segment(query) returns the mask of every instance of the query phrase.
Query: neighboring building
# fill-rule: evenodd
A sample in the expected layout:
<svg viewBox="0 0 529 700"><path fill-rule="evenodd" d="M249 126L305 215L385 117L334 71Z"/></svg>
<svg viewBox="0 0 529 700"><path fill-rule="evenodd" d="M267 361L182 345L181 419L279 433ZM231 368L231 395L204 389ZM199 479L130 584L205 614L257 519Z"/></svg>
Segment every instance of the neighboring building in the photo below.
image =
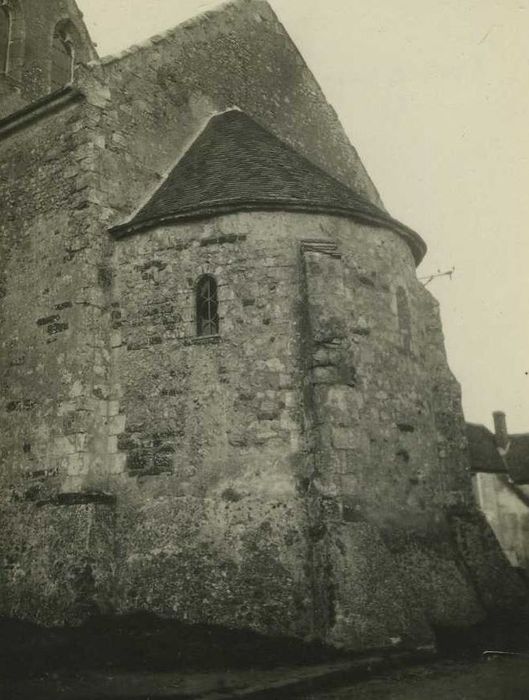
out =
<svg viewBox="0 0 529 700"><path fill-rule="evenodd" d="M420 236L389 216L331 106L266 1L236 0L117 56L98 61L74 2L9 0L3 7L3 119L0 123L0 417L2 424L0 487L0 614L49 624L75 623L100 612L120 614L141 610L194 623L203 622L325 642L350 649L432 645L437 627L467 627L492 614L519 610L527 595L474 502L459 386L447 365L437 302L417 279L415 269L426 251Z"/></svg>
<svg viewBox="0 0 529 700"><path fill-rule="evenodd" d="M485 514L510 562L513 566L529 572L529 434L508 434L506 420L504 412L494 412L495 435L482 425L467 424L467 436L469 444L474 486L477 501Z"/></svg>

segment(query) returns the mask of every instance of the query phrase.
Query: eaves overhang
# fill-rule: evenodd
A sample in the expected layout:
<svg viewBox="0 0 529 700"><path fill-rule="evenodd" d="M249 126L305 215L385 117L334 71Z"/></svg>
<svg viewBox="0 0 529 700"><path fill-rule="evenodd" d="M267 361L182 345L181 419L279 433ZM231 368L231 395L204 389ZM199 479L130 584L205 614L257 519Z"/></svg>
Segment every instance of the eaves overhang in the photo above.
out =
<svg viewBox="0 0 529 700"><path fill-rule="evenodd" d="M204 202L201 207L185 209L167 215L132 221L117 225L108 230L115 239L120 239L161 226L177 225L195 220L206 219L243 212L275 212L298 213L335 216L348 218L359 223L391 230L404 240L410 248L417 267L423 259L427 250L427 246L419 234L392 217L384 215L377 216L345 207L332 206L323 202L302 202L294 200L283 200L276 198L272 200L252 200L234 199L215 202Z"/></svg>
<svg viewBox="0 0 529 700"><path fill-rule="evenodd" d="M383 227L394 232L408 244L417 265L423 259L427 246L418 234L392 217L382 208L314 163L295 148L239 109L234 108L212 116L201 132L149 198L127 222L115 226L109 231L117 239L161 225L176 224L194 219L202 219L244 211L276 211L341 216L372 226Z"/></svg>

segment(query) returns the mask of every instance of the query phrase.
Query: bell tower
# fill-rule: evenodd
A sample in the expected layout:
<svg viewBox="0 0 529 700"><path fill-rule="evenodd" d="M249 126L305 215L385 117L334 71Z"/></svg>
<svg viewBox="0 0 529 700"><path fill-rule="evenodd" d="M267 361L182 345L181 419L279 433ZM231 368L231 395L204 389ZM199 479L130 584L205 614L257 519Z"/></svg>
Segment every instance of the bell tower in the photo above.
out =
<svg viewBox="0 0 529 700"><path fill-rule="evenodd" d="M0 117L6 116L20 108L72 82L76 65L96 58L97 54L84 23L82 14L74 0L0 0Z"/></svg>

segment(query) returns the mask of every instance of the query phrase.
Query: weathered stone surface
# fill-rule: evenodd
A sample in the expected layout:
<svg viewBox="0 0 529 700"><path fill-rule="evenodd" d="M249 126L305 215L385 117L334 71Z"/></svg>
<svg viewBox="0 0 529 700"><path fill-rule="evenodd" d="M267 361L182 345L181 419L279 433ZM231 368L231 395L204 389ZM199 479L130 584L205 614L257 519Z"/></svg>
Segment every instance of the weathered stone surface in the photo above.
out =
<svg viewBox="0 0 529 700"><path fill-rule="evenodd" d="M39 106L29 119L14 116L0 142L0 419L1 615L29 618L49 624L76 622L97 610L121 613L143 610L174 618L318 640L349 649L430 643L434 626L471 625L489 613L520 605L523 595L483 522L474 518L459 388L446 362L437 304L417 280L411 250L394 232L337 216L259 211L229 214L151 230L115 242L107 228L129 217L215 111L239 106L311 160L376 203L377 195L330 107L266 3L259 0L240 0L194 21L154 43L117 58L78 68L77 90ZM219 329L215 336L197 337L195 282L206 273L218 284Z"/></svg>
<svg viewBox="0 0 529 700"><path fill-rule="evenodd" d="M112 580L114 537L114 523L113 504L97 496L90 498L85 493L79 498L59 499L34 505L28 503L2 504L0 515L2 525L0 583L0 608L3 614L22 619L35 620L46 625L61 623L78 623L90 615L109 612L112 608L113 589Z"/></svg>
<svg viewBox="0 0 529 700"><path fill-rule="evenodd" d="M73 0L6 0L1 4L5 5L10 18L10 32L6 72L2 71L0 75L0 118L44 96L57 87L51 84L52 63L54 59L52 48L52 39L57 30L63 30L73 48L76 63L86 62L97 57L95 49L84 24L81 13ZM2 44L0 51L5 51L6 47Z"/></svg>

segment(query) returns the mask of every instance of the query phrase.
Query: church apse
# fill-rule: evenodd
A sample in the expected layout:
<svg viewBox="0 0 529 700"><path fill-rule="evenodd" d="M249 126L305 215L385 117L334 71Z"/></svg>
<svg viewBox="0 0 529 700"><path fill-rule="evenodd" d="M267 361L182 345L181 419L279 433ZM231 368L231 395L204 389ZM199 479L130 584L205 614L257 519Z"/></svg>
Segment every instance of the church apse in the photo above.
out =
<svg viewBox="0 0 529 700"><path fill-rule="evenodd" d="M55 84L72 83L44 97L28 73L29 103L0 122L1 186L5 204L0 227L2 473L0 477L1 520L8 536L2 543L0 613L49 625L76 624L94 615L142 612L189 623L206 623L323 643L352 650L432 645L437 627L468 627L501 610L517 610L526 595L473 505L459 387L446 361L437 303L417 280L415 269L427 251L421 236L388 213L333 111L268 4L259 0L237 0L118 56L97 60L92 49L71 75L71 61L80 55L74 30L79 16L57 0L46 18L56 63Z"/></svg>

